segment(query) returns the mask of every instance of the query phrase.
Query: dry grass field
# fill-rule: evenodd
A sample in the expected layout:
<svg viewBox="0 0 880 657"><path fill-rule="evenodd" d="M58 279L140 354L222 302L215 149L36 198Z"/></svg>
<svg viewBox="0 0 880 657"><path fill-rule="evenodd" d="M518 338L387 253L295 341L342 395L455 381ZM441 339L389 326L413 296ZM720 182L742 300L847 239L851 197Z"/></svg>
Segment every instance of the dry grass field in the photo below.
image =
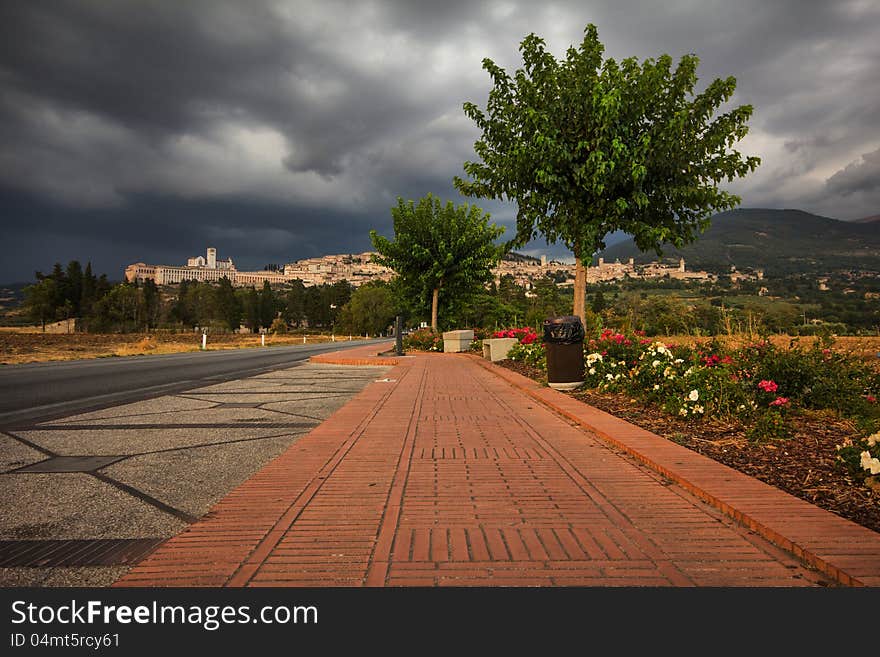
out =
<svg viewBox="0 0 880 657"><path fill-rule="evenodd" d="M836 336L831 347L835 351L848 354L874 365L880 368L880 336ZM802 348L809 348L819 339L815 337L779 335L772 335L769 339L776 347L787 348L794 345L798 345ZM716 336L715 339L734 347L752 343L760 339L758 336L740 335ZM712 338L681 335L674 335L657 339L669 344L692 344L696 342L705 342Z"/></svg>
<svg viewBox="0 0 880 657"><path fill-rule="evenodd" d="M38 329L0 329L0 364L16 364L36 362L183 352L201 350L201 333L181 333L157 332L149 334L123 334L43 333ZM256 334L208 334L207 350L250 348L261 347L261 336ZM282 345L303 344L303 335L299 334L265 335L265 343L267 347ZM308 335L304 338L309 343L348 340L350 336Z"/></svg>
<svg viewBox="0 0 880 657"><path fill-rule="evenodd" d="M39 328L16 328L0 327L0 364L13 364L45 361L198 351L201 346L201 333L176 333L161 331L148 334L92 334L56 332L43 334ZM880 368L880 336L861 337L843 336L835 338L832 348L837 351L849 353ZM261 347L261 336L255 334L208 334L208 350ZM303 344L302 334L266 335L266 346ZM770 337L776 346L787 347L795 340L803 347L810 347L816 338L809 337L793 338L785 334ZM670 344L689 344L709 338L681 335L656 338ZM307 335L307 343L348 340L349 336L333 336L328 335ZM755 336L720 336L716 338L735 345L756 340Z"/></svg>

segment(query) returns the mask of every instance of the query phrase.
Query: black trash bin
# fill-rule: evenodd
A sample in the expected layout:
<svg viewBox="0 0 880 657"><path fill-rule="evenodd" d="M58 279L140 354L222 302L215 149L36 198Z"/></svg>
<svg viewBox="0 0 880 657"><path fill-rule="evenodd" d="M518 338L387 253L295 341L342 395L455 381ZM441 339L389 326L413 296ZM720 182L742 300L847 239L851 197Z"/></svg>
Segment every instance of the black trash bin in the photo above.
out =
<svg viewBox="0 0 880 657"><path fill-rule="evenodd" d="M561 316L546 319L543 323L544 336L542 341L545 343L548 381L550 387L561 390L572 390L584 384L584 367L583 342L585 334L583 324L578 316Z"/></svg>

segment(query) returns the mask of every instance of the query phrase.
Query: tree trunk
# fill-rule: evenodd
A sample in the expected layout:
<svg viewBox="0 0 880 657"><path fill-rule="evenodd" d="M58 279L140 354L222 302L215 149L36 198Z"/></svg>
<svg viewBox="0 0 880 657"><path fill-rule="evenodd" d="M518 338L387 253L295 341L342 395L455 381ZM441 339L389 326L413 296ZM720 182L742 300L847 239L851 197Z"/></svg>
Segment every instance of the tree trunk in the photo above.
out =
<svg viewBox="0 0 880 657"><path fill-rule="evenodd" d="M438 332L438 316L439 294L439 287L433 289L432 298L431 323L433 332Z"/></svg>
<svg viewBox="0 0 880 657"><path fill-rule="evenodd" d="M580 258L576 257L575 262L574 302L573 303L573 315L578 316L586 328L585 314L586 292L586 268Z"/></svg>

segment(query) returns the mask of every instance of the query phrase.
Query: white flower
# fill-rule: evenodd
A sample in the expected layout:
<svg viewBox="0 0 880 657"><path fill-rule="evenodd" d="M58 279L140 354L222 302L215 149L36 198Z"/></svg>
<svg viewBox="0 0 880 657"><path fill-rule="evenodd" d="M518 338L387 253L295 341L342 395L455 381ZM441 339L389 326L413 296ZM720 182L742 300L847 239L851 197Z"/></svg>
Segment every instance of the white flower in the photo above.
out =
<svg viewBox="0 0 880 657"><path fill-rule="evenodd" d="M692 389L688 395L688 399L691 401L697 401L699 398L699 393L697 389Z"/></svg>
<svg viewBox="0 0 880 657"><path fill-rule="evenodd" d="M659 384L655 384L653 387L653 390L659 390L660 387Z"/></svg>
<svg viewBox="0 0 880 657"><path fill-rule="evenodd" d="M867 439L867 443L869 447L876 446L874 445L880 444L880 432L870 435Z"/></svg>
<svg viewBox="0 0 880 657"><path fill-rule="evenodd" d="M673 361L676 364L681 364L684 362L683 359L678 358Z"/></svg>
<svg viewBox="0 0 880 657"><path fill-rule="evenodd" d="M688 415L687 414L687 409L683 407L679 410L679 415L684 416Z"/></svg>
<svg viewBox="0 0 880 657"><path fill-rule="evenodd" d="M596 373L596 369L591 367L588 372L591 375L595 375Z"/></svg>
<svg viewBox="0 0 880 657"><path fill-rule="evenodd" d="M661 361L659 360L654 360L652 363L652 367L658 367L661 365Z"/></svg>
<svg viewBox="0 0 880 657"><path fill-rule="evenodd" d="M870 452L866 451L860 453L861 458L860 462L862 469L870 471L871 475L880 474L880 459L871 456Z"/></svg>
<svg viewBox="0 0 880 657"><path fill-rule="evenodd" d="M614 378L612 374L608 373L607 375L606 373L606 379L609 380L613 380L613 378Z"/></svg>
<svg viewBox="0 0 880 657"><path fill-rule="evenodd" d="M700 414L704 414L704 409L705 408L700 405L698 405L693 407L692 412Z"/></svg>

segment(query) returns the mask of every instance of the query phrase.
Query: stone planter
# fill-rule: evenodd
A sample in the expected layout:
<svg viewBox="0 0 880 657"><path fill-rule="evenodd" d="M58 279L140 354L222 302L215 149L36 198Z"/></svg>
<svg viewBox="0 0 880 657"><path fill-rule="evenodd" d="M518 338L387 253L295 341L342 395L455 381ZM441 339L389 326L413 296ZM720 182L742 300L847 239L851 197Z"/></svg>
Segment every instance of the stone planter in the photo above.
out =
<svg viewBox="0 0 880 657"><path fill-rule="evenodd" d="M518 338L492 338L483 340L483 357L493 362L507 359L508 353L512 346L518 343Z"/></svg>
<svg viewBox="0 0 880 657"><path fill-rule="evenodd" d="M448 353L463 352L469 351L471 343L473 342L474 336L473 330L457 330L444 332L443 333L444 352Z"/></svg>

